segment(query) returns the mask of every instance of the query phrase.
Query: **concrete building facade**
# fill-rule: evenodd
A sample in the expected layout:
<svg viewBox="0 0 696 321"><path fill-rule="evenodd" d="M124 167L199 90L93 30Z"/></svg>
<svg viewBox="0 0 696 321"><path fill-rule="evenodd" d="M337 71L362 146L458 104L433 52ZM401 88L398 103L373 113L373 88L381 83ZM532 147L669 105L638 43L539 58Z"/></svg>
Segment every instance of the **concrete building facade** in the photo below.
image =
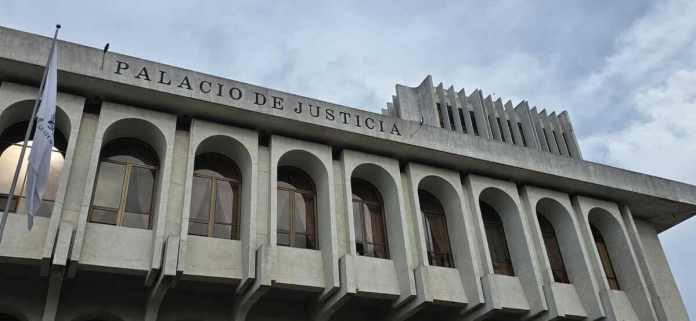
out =
<svg viewBox="0 0 696 321"><path fill-rule="evenodd" d="M7 190L0 191L1 203L14 202L0 246L0 320L121 321L274 320L689 320L657 234L696 214L696 186L584 161L567 112L556 114L482 95L479 89L470 93L434 85L429 76L416 88L398 85L391 103L378 114L149 61L66 42L59 42L59 87L50 192L31 231L27 231L24 198L9 199ZM16 163L17 133L26 128L50 46L49 38L0 27L0 163L9 177Z"/></svg>

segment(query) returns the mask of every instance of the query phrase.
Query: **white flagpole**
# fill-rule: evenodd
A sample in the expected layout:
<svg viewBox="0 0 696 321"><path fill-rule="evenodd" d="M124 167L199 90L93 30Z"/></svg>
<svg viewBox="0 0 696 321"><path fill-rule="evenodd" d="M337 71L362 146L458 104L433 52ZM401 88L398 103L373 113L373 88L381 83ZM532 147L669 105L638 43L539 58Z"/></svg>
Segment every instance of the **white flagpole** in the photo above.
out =
<svg viewBox="0 0 696 321"><path fill-rule="evenodd" d="M6 223L10 206L12 203L19 175L22 165L28 142L34 123L37 110L43 93L48 70L48 64L50 63L54 50L59 30L62 26L58 24L55 31L50 52L45 66L43 75L37 99L35 101L33 109L25 135L24 140L14 175L13 179L0 223L0 244L2 240ZM19 203L19 198L16 202Z"/></svg>

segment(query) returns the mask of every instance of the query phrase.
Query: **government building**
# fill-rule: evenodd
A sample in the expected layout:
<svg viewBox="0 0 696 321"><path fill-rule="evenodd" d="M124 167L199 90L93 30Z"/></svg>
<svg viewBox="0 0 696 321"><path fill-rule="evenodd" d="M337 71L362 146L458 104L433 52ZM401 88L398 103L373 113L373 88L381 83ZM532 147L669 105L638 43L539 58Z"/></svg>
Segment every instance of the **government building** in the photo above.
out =
<svg viewBox="0 0 696 321"><path fill-rule="evenodd" d="M696 186L586 161L583 157L569 115L493 98L481 91L435 85L429 76L417 88L397 85L394 95L379 114L76 44L58 41L59 62L57 108L48 189L32 229L28 231L24 181L20 179L17 196L9 197L11 180L51 45L51 38L0 27L0 167L0 205L11 204L4 235L0 243L0 321L260 321L264 320L357 321L453 320L474 321L539 320L681 321L689 319L657 234L696 214Z"/></svg>

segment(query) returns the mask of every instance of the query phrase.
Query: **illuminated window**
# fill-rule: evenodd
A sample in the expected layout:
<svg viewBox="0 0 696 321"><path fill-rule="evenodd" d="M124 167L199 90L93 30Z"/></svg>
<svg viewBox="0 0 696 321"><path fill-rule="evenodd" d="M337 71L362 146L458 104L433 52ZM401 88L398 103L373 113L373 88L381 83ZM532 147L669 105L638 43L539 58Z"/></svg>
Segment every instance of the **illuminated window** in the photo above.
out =
<svg viewBox="0 0 696 321"><path fill-rule="evenodd" d="M315 193L314 183L308 175L298 168L287 166L282 166L278 168L277 189L277 206L278 212L277 235L277 244L279 245L311 249L318 249L316 234Z"/></svg>
<svg viewBox="0 0 696 321"><path fill-rule="evenodd" d="M204 153L196 157L194 168L189 225L189 234L212 237L239 240L240 216L240 191L241 175L237 167L232 160L225 156L217 153Z"/></svg>
<svg viewBox="0 0 696 321"><path fill-rule="evenodd" d="M4 174L0 176L0 205L4 211L13 178L19 158L28 122L21 122L7 128L0 137L0 168L2 168ZM64 155L67 148L67 142L64 136L56 129L54 132L54 146L52 150L47 189L44 195L37 215L47 217L51 215L58 185L58 181L62 171L64 163ZM18 204L24 202L26 198L26 171L30 153L32 140L29 140L18 178L14 196L9 208L10 212L16 212ZM33 131L30 136L33 137Z"/></svg>
<svg viewBox="0 0 696 321"><path fill-rule="evenodd" d="M365 256L384 258L389 258L386 228L381 194L372 184L360 179L353 178L351 181L353 210L356 247L358 254Z"/></svg>
<svg viewBox="0 0 696 321"><path fill-rule="evenodd" d="M159 163L158 157L152 148L144 142L130 138L120 138L110 142L102 149L89 218L90 222L147 229L151 226L152 202Z"/></svg>

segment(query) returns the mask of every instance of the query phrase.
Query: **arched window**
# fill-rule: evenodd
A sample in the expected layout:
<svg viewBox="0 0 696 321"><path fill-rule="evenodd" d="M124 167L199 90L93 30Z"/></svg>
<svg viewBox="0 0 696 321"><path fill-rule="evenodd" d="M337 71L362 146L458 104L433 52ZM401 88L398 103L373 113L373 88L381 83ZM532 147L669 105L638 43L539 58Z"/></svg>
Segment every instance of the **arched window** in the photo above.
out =
<svg viewBox="0 0 696 321"><path fill-rule="evenodd" d="M28 122L21 122L7 128L0 137L0 166L4 175L0 175L0 202L1 210L4 210L8 198L13 177L19 158ZM49 217L52 211L58 185L64 162L64 155L67 148L67 141L57 128L54 132L54 146L52 150L47 190L43 197L41 205L37 214L39 216ZM26 171L30 153L32 140L29 140L20 171L13 199L10 208L10 212L17 212L17 206L25 200L26 190ZM33 131L30 136L33 137Z"/></svg>
<svg viewBox="0 0 696 321"><path fill-rule="evenodd" d="M309 176L301 170L297 168L288 166L282 166L278 168L277 185L277 207L278 213L277 236L277 244L287 246L312 249L317 249L318 245L316 235L315 190L313 182Z"/></svg>
<svg viewBox="0 0 696 321"><path fill-rule="evenodd" d="M387 238L382 198L380 193L372 184L360 179L353 178L351 181L354 222L356 249L359 255L381 258L389 258Z"/></svg>
<svg viewBox="0 0 696 321"><path fill-rule="evenodd" d="M605 243L600 231L592 225L590 225L592 232L596 248L600 258L607 280L610 288L616 290L620 290L620 286L612 264L608 249Z"/></svg>
<svg viewBox="0 0 696 321"><path fill-rule="evenodd" d="M454 267L454 262L451 251L445 212L439 200L431 194L423 190L418 190L421 210L424 222L427 249L428 253L428 258L430 265L446 267Z"/></svg>
<svg viewBox="0 0 696 321"><path fill-rule="evenodd" d="M159 160L153 149L145 143L136 139L128 138L120 138L109 142L101 151L99 167L94 190L89 218L90 222L147 229L150 228L152 207Z"/></svg>
<svg viewBox="0 0 696 321"><path fill-rule="evenodd" d="M570 283L568 276L561 253L560 247L553 226L539 211L537 214L539 224L542 234L548 256L548 258L553 276L556 282L565 283Z"/></svg>
<svg viewBox="0 0 696 321"><path fill-rule="evenodd" d="M503 223L499 215L496 210L485 202L481 201L480 206L487 238L491 258L494 271L495 274L514 275L514 271L506 239Z"/></svg>
<svg viewBox="0 0 696 321"><path fill-rule="evenodd" d="M240 214L240 192L241 174L232 160L225 156L217 153L204 153L196 157L193 178L189 226L189 234L204 236L239 240Z"/></svg>

